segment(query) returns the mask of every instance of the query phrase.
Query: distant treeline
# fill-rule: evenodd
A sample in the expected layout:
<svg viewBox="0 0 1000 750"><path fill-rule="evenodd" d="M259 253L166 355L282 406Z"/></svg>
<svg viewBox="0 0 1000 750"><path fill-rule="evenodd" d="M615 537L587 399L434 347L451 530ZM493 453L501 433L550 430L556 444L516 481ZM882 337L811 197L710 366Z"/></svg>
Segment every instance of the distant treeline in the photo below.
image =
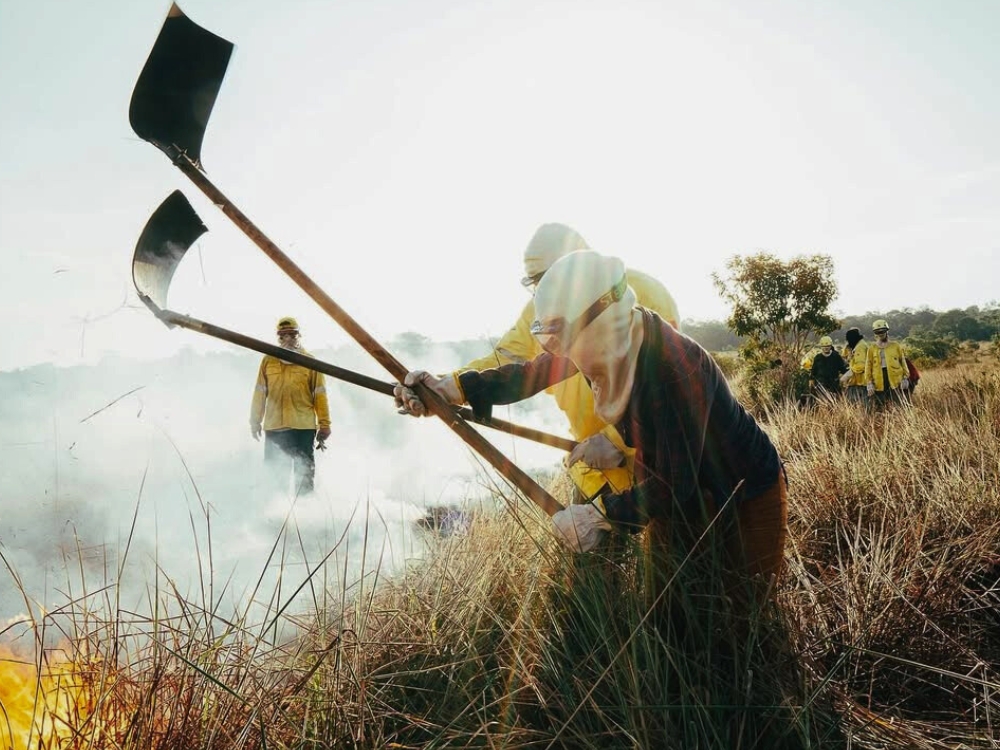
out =
<svg viewBox="0 0 1000 750"><path fill-rule="evenodd" d="M738 349L744 341L743 337L736 336L723 321L703 321L683 320L681 329L685 334L692 338L709 351L714 352L732 351Z"/></svg>
<svg viewBox="0 0 1000 750"><path fill-rule="evenodd" d="M869 339L873 320L883 318L888 321L892 337L898 340L914 334L931 334L941 337L949 337L959 341L990 341L1000 334L1000 303L991 303L985 307L973 306L963 309L954 309L942 312L923 307L916 310L909 308L884 312L873 311L858 315L843 316L840 328L829 333L837 342L843 342L845 332L852 327L858 327ZM743 343L742 338L734 335L723 321L700 321L684 320L682 330L710 351L724 351L735 350Z"/></svg>

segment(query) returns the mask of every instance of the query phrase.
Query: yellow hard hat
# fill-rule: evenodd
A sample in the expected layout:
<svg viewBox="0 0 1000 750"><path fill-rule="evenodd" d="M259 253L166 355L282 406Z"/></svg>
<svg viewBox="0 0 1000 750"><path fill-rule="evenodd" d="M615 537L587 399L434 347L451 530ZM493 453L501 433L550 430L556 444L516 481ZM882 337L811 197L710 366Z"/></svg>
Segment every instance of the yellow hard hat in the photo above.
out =
<svg viewBox="0 0 1000 750"><path fill-rule="evenodd" d="M833 346L833 342L830 336L822 336L819 341L819 346L823 347L828 346Z"/></svg>
<svg viewBox="0 0 1000 750"><path fill-rule="evenodd" d="M290 330L298 331L298 325L297 320L293 317L288 316L280 318L277 322L277 331Z"/></svg>
<svg viewBox="0 0 1000 750"><path fill-rule="evenodd" d="M872 330L875 331L883 329L887 331L889 327L887 321L883 319L878 319L873 322L872 326Z"/></svg>

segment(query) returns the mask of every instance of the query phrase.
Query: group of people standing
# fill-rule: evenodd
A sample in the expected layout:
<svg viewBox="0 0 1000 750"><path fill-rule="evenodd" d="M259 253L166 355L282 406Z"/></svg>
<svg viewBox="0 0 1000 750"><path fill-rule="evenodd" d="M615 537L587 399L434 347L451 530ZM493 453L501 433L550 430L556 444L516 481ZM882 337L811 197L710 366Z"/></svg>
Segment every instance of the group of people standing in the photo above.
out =
<svg viewBox="0 0 1000 750"><path fill-rule="evenodd" d="M836 352L831 336L823 336L819 342L819 351L803 360L803 369L809 373L810 394L814 396L844 394L849 401L871 405L877 408L909 400L919 375L912 362L908 361L901 345L889 338L889 327L886 319L876 319L872 325L873 343L869 343L857 327L849 328L845 334L846 343L841 352Z"/></svg>

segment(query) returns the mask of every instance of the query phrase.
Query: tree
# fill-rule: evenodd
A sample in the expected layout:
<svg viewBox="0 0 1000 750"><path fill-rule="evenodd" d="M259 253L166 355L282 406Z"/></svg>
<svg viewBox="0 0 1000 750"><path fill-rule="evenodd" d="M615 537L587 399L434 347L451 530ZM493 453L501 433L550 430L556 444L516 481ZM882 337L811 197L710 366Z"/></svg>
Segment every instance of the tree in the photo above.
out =
<svg viewBox="0 0 1000 750"><path fill-rule="evenodd" d="M713 272L712 279L720 295L732 308L726 323L734 333L746 338L740 353L761 371L779 364L773 395L783 392L787 397L795 394L799 364L810 337L826 334L836 330L840 324L828 311L838 292L832 258L826 255L797 256L785 262L770 253L763 252L744 257L734 255L727 263L725 276Z"/></svg>
<svg viewBox="0 0 1000 750"><path fill-rule="evenodd" d="M837 329L841 323L829 313L830 305L837 296L837 283L833 277L833 259L827 255L798 256L786 262L766 252L744 257L734 256L726 263L727 275L712 273L712 280L721 297L733 307L726 324L735 334L745 338L739 352L748 363L746 382L748 398L756 402L800 397L807 393L809 378L799 364L810 336L827 334Z"/></svg>
<svg viewBox="0 0 1000 750"><path fill-rule="evenodd" d="M979 317L986 317L980 313L978 306L964 310L954 309L940 314L933 323L933 330L940 335L950 335L961 341L981 341L988 340L993 332L992 327Z"/></svg>

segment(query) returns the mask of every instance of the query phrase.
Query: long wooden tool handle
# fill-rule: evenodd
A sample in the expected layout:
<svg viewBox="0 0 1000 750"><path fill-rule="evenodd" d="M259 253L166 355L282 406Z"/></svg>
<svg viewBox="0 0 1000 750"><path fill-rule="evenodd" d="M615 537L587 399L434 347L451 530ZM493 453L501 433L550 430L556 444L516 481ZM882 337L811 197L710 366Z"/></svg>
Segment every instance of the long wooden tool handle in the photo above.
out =
<svg viewBox="0 0 1000 750"><path fill-rule="evenodd" d="M408 370L372 337L259 229L218 189L186 154L182 152L174 156L173 163L269 257L398 381L402 382ZM473 449L550 516L563 509L562 505L490 443L454 411L451 405L422 383L415 388L421 400L430 411L441 419Z"/></svg>
<svg viewBox="0 0 1000 750"><path fill-rule="evenodd" d="M283 359L340 380L386 395L394 396L394 384L379 380L276 345L271 344L170 310L155 308L154 312L160 320L169 325L174 325L232 343L251 350ZM575 441L538 430L495 418L487 420L477 418L470 408L452 406L454 410L465 420L569 452L578 445Z"/></svg>

